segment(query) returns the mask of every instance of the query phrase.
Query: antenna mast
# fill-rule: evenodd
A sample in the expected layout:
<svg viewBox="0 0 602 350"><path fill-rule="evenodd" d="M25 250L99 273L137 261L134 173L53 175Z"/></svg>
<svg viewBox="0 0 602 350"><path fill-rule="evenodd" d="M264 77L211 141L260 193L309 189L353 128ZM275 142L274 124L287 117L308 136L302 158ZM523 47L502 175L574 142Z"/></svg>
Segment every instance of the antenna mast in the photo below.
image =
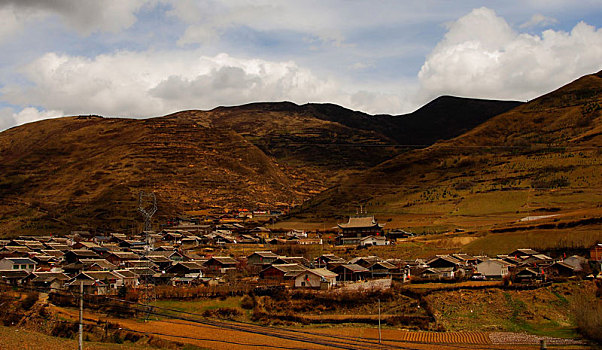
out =
<svg viewBox="0 0 602 350"><path fill-rule="evenodd" d="M151 231L152 229L151 222L151 218L157 210L157 203L155 194L152 192L139 191L139 205L138 210L144 218L144 231ZM149 201L150 203L150 207L148 207Z"/></svg>

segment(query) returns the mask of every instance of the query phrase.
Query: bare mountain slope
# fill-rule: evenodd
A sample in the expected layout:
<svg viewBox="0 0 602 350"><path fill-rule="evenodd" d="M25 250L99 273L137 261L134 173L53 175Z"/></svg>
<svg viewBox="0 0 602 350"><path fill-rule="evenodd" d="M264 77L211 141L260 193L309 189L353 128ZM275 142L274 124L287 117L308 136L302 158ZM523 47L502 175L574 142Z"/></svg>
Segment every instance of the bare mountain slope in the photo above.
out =
<svg viewBox="0 0 602 350"><path fill-rule="evenodd" d="M411 131L401 134L390 131L403 129L408 120L420 123L411 117L373 116L331 105L298 105L285 103L259 103L236 107L222 107L209 111L185 111L162 117L143 120L80 116L41 121L10 129L0 134L0 234L38 233L62 231L77 228L99 228L109 230L137 229L141 220L136 211L138 190L155 191L159 201L159 216L178 214L185 210L219 207L224 209L294 206L351 176L404 152L406 148L398 146ZM466 114L465 120L489 119L495 110L512 108L515 104L495 101L477 102L467 99L453 100L449 110L457 110L459 102ZM451 111L447 117L432 117L447 124L445 132L455 134L468 127L451 118L456 115ZM441 128L432 128L431 140L441 138ZM427 113L420 117L428 125L431 116Z"/></svg>
<svg viewBox="0 0 602 350"><path fill-rule="evenodd" d="M358 205L366 205L369 211L394 222L388 226L416 227L423 226L447 228L461 226L490 227L497 224L511 222L526 216L535 216L551 212L559 214L577 212L587 216L595 212L602 200L602 73L597 73L583 77L557 90L493 118L462 135L452 139L436 143L429 147L402 154L350 179L316 197L296 215L303 217L341 216L353 212Z"/></svg>

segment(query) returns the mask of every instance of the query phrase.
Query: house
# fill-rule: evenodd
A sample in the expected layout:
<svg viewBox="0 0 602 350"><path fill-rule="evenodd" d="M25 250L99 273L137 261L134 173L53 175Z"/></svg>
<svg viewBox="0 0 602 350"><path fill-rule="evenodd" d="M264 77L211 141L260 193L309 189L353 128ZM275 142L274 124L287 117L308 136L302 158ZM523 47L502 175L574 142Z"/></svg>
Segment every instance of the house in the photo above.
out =
<svg viewBox="0 0 602 350"><path fill-rule="evenodd" d="M126 260L123 265L127 268L141 267L150 268L154 270L159 270L158 265L149 260Z"/></svg>
<svg viewBox="0 0 602 350"><path fill-rule="evenodd" d="M7 283L11 285L18 285L26 283L27 280L30 274L30 272L26 270L22 270L18 269L19 270L0 270L0 279Z"/></svg>
<svg viewBox="0 0 602 350"><path fill-rule="evenodd" d="M7 257L0 260L0 270L21 270L31 272L36 269L37 263L33 260L29 258L13 257Z"/></svg>
<svg viewBox="0 0 602 350"><path fill-rule="evenodd" d="M1 248L0 250L0 254L4 256L25 256L32 252L29 248L25 246L7 245Z"/></svg>
<svg viewBox="0 0 602 350"><path fill-rule="evenodd" d="M367 236L360 239L359 244L361 246L383 246L389 244L384 236L375 236L369 235L371 236Z"/></svg>
<svg viewBox="0 0 602 350"><path fill-rule="evenodd" d="M275 264L268 267L260 272L259 275L260 280L264 283L277 284L292 280L296 278L299 273L307 270L307 268L301 265L294 263L290 264Z"/></svg>
<svg viewBox="0 0 602 350"><path fill-rule="evenodd" d="M99 245L93 242L82 241L74 243L71 248L74 249L85 249L92 250L90 249L95 248L99 247Z"/></svg>
<svg viewBox="0 0 602 350"><path fill-rule="evenodd" d="M302 245L306 245L323 244L323 242L321 238L298 238L297 243L297 244Z"/></svg>
<svg viewBox="0 0 602 350"><path fill-rule="evenodd" d="M236 238L233 236L227 233L226 233L217 232L213 234L213 240L214 244L220 245L229 244L236 244L237 242Z"/></svg>
<svg viewBox="0 0 602 350"><path fill-rule="evenodd" d="M539 254L540 253L531 249L521 248L522 249L517 249L514 251L508 254L508 256L523 259L527 258L533 255Z"/></svg>
<svg viewBox="0 0 602 350"><path fill-rule="evenodd" d="M179 243L182 238L183 238L183 234L177 232L173 232L169 231L163 234L163 241L171 242L175 243Z"/></svg>
<svg viewBox="0 0 602 350"><path fill-rule="evenodd" d="M450 256L460 261L463 265L467 266L471 266L475 265L479 262L477 258L467 254L461 253L455 253Z"/></svg>
<svg viewBox="0 0 602 350"><path fill-rule="evenodd" d="M381 236L384 234L383 229L383 225L378 224L378 223L374 216L356 216L354 217L349 217L348 223L338 224L338 227L341 232L337 240L339 244L349 244L358 245L363 237L372 236Z"/></svg>
<svg viewBox="0 0 602 350"><path fill-rule="evenodd" d="M476 265L476 271L484 276L488 278L503 278L509 274L509 267L513 265L503 260L497 259L491 259L482 262Z"/></svg>
<svg viewBox="0 0 602 350"><path fill-rule="evenodd" d="M394 274L396 270L398 270L397 266L394 265L386 261L379 261L370 266L366 268L370 271L370 276L373 277L387 277L392 276L393 272Z"/></svg>
<svg viewBox="0 0 602 350"><path fill-rule="evenodd" d="M316 264L319 268L322 267L326 267L327 269L332 271L333 268L340 265L345 264L347 264L345 260L338 257L333 254L324 254L317 258L316 257L315 266Z"/></svg>
<svg viewBox="0 0 602 350"><path fill-rule="evenodd" d="M395 240L402 239L412 237L414 236L414 233L408 232L404 230L400 229L391 229L386 235L387 238L392 241L397 241Z"/></svg>
<svg viewBox="0 0 602 350"><path fill-rule="evenodd" d="M575 272L574 267L570 265L565 263L565 262L558 261L546 268L546 269L551 276L556 277L567 277L574 276Z"/></svg>
<svg viewBox="0 0 602 350"><path fill-rule="evenodd" d="M379 257L375 256L366 256L364 257L358 257L354 258L349 261L350 264L356 264L366 268L367 268L382 260Z"/></svg>
<svg viewBox="0 0 602 350"><path fill-rule="evenodd" d="M45 249L41 251L42 254L56 257L57 258L61 258L65 255L64 254L63 252L59 250L49 249Z"/></svg>
<svg viewBox="0 0 602 350"><path fill-rule="evenodd" d="M182 245L192 245L197 246L203 243L204 239L195 235L190 235L183 237L180 241Z"/></svg>
<svg viewBox="0 0 602 350"><path fill-rule="evenodd" d="M428 280L449 280L455 278L455 273L454 268L450 267L440 267L436 268L427 268L418 274L420 278Z"/></svg>
<svg viewBox="0 0 602 350"><path fill-rule="evenodd" d="M66 274L59 272L35 272L30 282L34 287L48 291L62 289L64 285L70 278Z"/></svg>
<svg viewBox="0 0 602 350"><path fill-rule="evenodd" d="M534 269L528 268L524 268L516 272L515 279L513 279L517 282L527 283L536 281L542 279L542 274Z"/></svg>
<svg viewBox="0 0 602 350"><path fill-rule="evenodd" d="M335 272L338 275L337 278L340 281L352 281L365 280L369 276L370 272L368 269L356 264L344 264L336 267L329 271Z"/></svg>
<svg viewBox="0 0 602 350"><path fill-rule="evenodd" d="M38 252L45 248L44 244L40 242L36 241L28 241L23 244L23 245L30 249L32 251L38 251Z"/></svg>
<svg viewBox="0 0 602 350"><path fill-rule="evenodd" d="M602 243L596 243L589 249L590 259L592 261L602 262Z"/></svg>
<svg viewBox="0 0 602 350"><path fill-rule="evenodd" d="M124 285L123 276L112 271L84 271L79 275L74 278L78 279L78 276L84 275L97 281L101 281L105 284L108 289L116 289Z"/></svg>
<svg viewBox="0 0 602 350"><path fill-rule="evenodd" d="M553 262L552 258L546 255L542 254L535 254L525 258L520 262L523 264L532 264L537 265L544 264L548 264Z"/></svg>
<svg viewBox="0 0 602 350"><path fill-rule="evenodd" d="M239 240L237 241L241 244L256 244L260 243L260 239L252 235L242 234L244 235L241 235Z"/></svg>
<svg viewBox="0 0 602 350"><path fill-rule="evenodd" d="M305 258L301 256L293 257L286 257L282 256L277 259L272 263L275 264L288 264L295 263L304 266L308 266L310 265L309 261Z"/></svg>
<svg viewBox="0 0 602 350"><path fill-rule="evenodd" d="M164 270L171 266L174 262L167 257L162 255L149 255L145 257L154 265L158 266L159 269Z"/></svg>
<svg viewBox="0 0 602 350"><path fill-rule="evenodd" d="M175 276L184 277L188 277L203 278L203 264L196 262L190 261L188 262L179 262L172 266L168 268L165 272L170 274L174 274Z"/></svg>
<svg viewBox="0 0 602 350"><path fill-rule="evenodd" d="M78 249L76 250L70 250L65 253L64 257L63 257L66 263L70 264L74 263L79 262L80 259L100 258L99 255L94 252L90 250L84 249Z"/></svg>
<svg viewBox="0 0 602 350"><path fill-rule="evenodd" d="M59 262L59 259L50 255L38 254L31 257L31 259L35 261L37 264L36 270L50 270L56 264Z"/></svg>
<svg viewBox="0 0 602 350"><path fill-rule="evenodd" d="M150 252L145 256L149 259L150 259L154 257L164 257L170 260L175 262L187 260L185 256L179 252L173 249L160 249L158 248L157 250Z"/></svg>
<svg viewBox="0 0 602 350"><path fill-rule="evenodd" d="M269 239L267 238L271 237L271 230L265 227L260 226L250 230L250 233L258 237L264 239Z"/></svg>
<svg viewBox="0 0 602 350"><path fill-rule="evenodd" d="M573 267L574 272L578 272L583 271L583 265L584 267L587 263L587 259L583 257L576 255L572 256L564 259L563 261L564 263Z"/></svg>
<svg viewBox="0 0 602 350"><path fill-rule="evenodd" d="M135 287L139 285L139 277L137 274L130 270L125 269L121 269L119 270L114 270L113 273L117 274L121 277L123 281L123 285L129 288L131 288Z"/></svg>
<svg viewBox="0 0 602 350"><path fill-rule="evenodd" d="M131 260L139 260L140 256L132 252L129 252L111 251L106 258L106 260L115 265L120 266L125 265L125 262Z"/></svg>
<svg viewBox="0 0 602 350"><path fill-rule="evenodd" d="M83 265L83 269L93 271L109 271L117 269L117 266L111 263L105 259L80 259L80 263Z"/></svg>
<svg viewBox="0 0 602 350"><path fill-rule="evenodd" d="M261 266L270 265L280 257L276 254L270 251L256 251L247 257L247 264L250 266Z"/></svg>
<svg viewBox="0 0 602 350"><path fill-rule="evenodd" d="M238 261L231 257L227 256L219 256L217 257L213 257L208 260L204 265L206 267L208 272L216 272L225 273L229 270L236 269L237 265L238 265Z"/></svg>
<svg viewBox="0 0 602 350"><path fill-rule="evenodd" d="M461 263L461 261L455 258L448 255L438 255L426 262L427 265L432 268L456 268L460 267Z"/></svg>
<svg viewBox="0 0 602 350"><path fill-rule="evenodd" d="M62 243L58 243L48 242L50 243L46 243L46 245L49 249L54 250L58 250L64 253L72 249L66 244Z"/></svg>
<svg viewBox="0 0 602 350"><path fill-rule="evenodd" d="M336 280L337 274L323 268L317 269L310 269L303 271L299 272L295 278L294 283L294 288L303 288L326 289L330 289L336 285Z"/></svg>
<svg viewBox="0 0 602 350"><path fill-rule="evenodd" d="M106 295L109 288L107 284L103 281L97 280L90 276L86 275L82 273L69 281L65 286L73 293L80 293L80 286L83 285L84 294L97 295Z"/></svg>

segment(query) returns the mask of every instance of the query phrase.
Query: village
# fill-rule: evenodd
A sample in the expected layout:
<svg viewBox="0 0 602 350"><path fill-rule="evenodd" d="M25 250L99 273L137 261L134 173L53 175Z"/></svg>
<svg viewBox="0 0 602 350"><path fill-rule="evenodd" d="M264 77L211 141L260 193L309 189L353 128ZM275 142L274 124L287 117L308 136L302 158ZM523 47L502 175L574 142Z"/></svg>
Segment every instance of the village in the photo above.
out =
<svg viewBox="0 0 602 350"><path fill-rule="evenodd" d="M43 291L69 290L78 291L82 284L86 293L98 295L118 294L120 290L145 288L162 285L185 288L189 286L218 286L235 289L241 280L247 288L290 288L310 290L369 290L389 288L394 280L399 283L478 281L503 281L504 285L519 284L531 286L569 278L601 279L602 244L598 243L590 247L588 256L573 255L552 257L528 248L517 249L506 254L494 256L473 256L460 252L410 260L358 255L350 259L343 259L329 252L329 248L336 245L357 248L356 253L364 252L361 248L373 246L394 245L396 241L411 238L412 234L402 230L392 230L385 232L374 216L358 215L350 217L348 223L338 224L336 238L326 238L322 235L300 231L274 232L263 226L250 227L236 223L201 224L192 220L177 220L159 232L147 231L137 234L112 233L104 235L95 235L85 231L76 231L64 236L23 236L16 239L0 241L0 275L3 282L12 286L29 285ZM317 256L287 256L275 253L269 248L303 246L318 245L322 253ZM217 255L212 252L235 246L245 247L236 255Z"/></svg>

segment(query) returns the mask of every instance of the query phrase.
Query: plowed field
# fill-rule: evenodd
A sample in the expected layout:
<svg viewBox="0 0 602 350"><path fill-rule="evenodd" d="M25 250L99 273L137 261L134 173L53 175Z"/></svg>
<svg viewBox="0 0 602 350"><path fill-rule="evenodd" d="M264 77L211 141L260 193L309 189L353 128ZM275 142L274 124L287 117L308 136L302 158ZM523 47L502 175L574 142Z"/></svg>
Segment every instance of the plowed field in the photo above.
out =
<svg viewBox="0 0 602 350"><path fill-rule="evenodd" d="M401 330L383 329L382 334L382 344L378 344L378 330L374 328L360 328L342 327L318 329L314 328L294 328L288 329L221 321L209 321L202 323L196 321L174 320L153 320L146 322L128 319L117 319L86 313L85 317L88 321L105 320L118 323L126 330L154 335L169 340L192 344L205 348L221 350L233 350L254 348L269 349L427 349L537 349L539 345L516 345L492 344L486 332L457 332L453 333L411 332ZM76 318L77 314L76 310L56 309L63 317Z"/></svg>

